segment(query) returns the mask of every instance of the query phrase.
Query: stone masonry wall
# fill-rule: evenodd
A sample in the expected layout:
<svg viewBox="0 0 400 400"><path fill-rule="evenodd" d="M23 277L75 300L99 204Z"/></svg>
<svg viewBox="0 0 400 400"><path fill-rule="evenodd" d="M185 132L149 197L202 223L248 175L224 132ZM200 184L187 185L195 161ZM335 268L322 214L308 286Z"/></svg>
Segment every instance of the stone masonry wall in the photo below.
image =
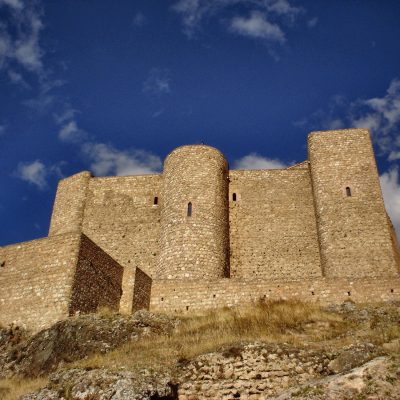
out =
<svg viewBox="0 0 400 400"><path fill-rule="evenodd" d="M84 313L95 312L104 307L117 311L119 310L120 301L122 293L122 282L123 268L118 263L88 238L82 234L76 270L73 282L69 307L69 314L72 315L78 311Z"/></svg>
<svg viewBox="0 0 400 400"><path fill-rule="evenodd" d="M250 279L261 278L267 282L277 280L312 279L321 276L320 259L310 175L307 164L302 163L295 169L243 171L239 170L231 170L229 174L230 180L229 194L230 202L230 257L231 276Z"/></svg>
<svg viewBox="0 0 400 400"><path fill-rule="evenodd" d="M228 165L223 155L217 149L203 145L193 145L176 148L165 160L163 178L163 206L161 212L161 225L160 256L158 262L157 279L180 279L184 280L197 279L215 279L229 274L228 178ZM191 205L191 214L188 210Z"/></svg>
<svg viewBox="0 0 400 400"><path fill-rule="evenodd" d="M400 299L400 275L394 278L374 280L368 279L351 280L347 279L340 279L330 280L325 278L287 282L269 282L262 280L222 279L213 282L197 281L178 282L174 281L153 281L151 293L150 311L176 313L194 312L214 308L229 307L252 302L256 302L262 299L298 299L304 301L318 302L322 304L341 303L347 300L352 300L356 302L380 302Z"/></svg>
<svg viewBox="0 0 400 400"><path fill-rule="evenodd" d="M80 240L80 234L64 234L48 238L40 239L13 245L6 246L0 248L0 258L4 264L0 269L0 323L6 325L14 322L36 331L48 326L68 316L68 308L73 277L77 260Z"/></svg>
<svg viewBox="0 0 400 400"><path fill-rule="evenodd" d="M82 228L83 215L85 206L87 191L91 177L91 173L87 171L84 171L64 179L59 182L58 186L51 219L49 232L49 236L52 236L68 232L80 232Z"/></svg>
<svg viewBox="0 0 400 400"><path fill-rule="evenodd" d="M143 309L149 310L151 295L152 279L142 271L138 268L136 268L134 289L133 294L132 308L132 312L133 312Z"/></svg>
<svg viewBox="0 0 400 400"><path fill-rule="evenodd" d="M159 253L160 219L160 207L162 207L161 180L161 175L145 175L141 176L109 177L91 178L88 189L83 221L83 232L124 268L123 287L123 293L121 301L121 311L131 313L135 271L138 267L149 275L154 277L155 271L156 259ZM157 204L153 203L157 196Z"/></svg>
<svg viewBox="0 0 400 400"><path fill-rule="evenodd" d="M397 272L396 262L390 235L390 230L382 197L376 165L369 133L367 129L352 129L350 130L315 132L309 135L309 157L314 195L317 214L317 222L324 276L332 278L347 277L384 277L395 276Z"/></svg>

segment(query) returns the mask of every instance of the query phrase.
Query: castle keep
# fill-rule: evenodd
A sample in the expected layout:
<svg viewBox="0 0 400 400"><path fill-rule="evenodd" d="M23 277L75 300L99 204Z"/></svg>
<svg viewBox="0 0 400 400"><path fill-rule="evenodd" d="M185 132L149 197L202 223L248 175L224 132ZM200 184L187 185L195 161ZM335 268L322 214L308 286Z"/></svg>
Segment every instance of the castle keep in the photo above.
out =
<svg viewBox="0 0 400 400"><path fill-rule="evenodd" d="M400 298L399 255L395 233L384 207L376 164L368 130L360 129L314 132L308 136L308 160L285 169L263 170L230 170L222 153L213 147L202 145L182 146L172 151L165 160L163 174L116 177L93 177L90 172L82 172L59 181L48 238L0 247L0 324L16 322L37 330L75 313L96 311L99 307L106 306L128 313L141 308L169 312L181 312L233 305L265 298L296 298L324 303L339 302L349 299L356 301L383 301Z"/></svg>

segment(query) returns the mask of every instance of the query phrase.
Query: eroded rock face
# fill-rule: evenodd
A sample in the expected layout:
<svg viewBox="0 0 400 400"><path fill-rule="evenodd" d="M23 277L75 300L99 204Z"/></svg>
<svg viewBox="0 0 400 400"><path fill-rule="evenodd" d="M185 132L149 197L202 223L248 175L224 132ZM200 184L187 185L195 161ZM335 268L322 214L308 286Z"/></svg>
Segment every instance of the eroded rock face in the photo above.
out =
<svg viewBox="0 0 400 400"><path fill-rule="evenodd" d="M381 399L400 399L400 363L388 357L378 357L358 367L353 369L346 373L331 376L315 381L309 383L298 388L289 390L282 393L278 396L270 399L279 400L297 399L300 400L331 400L372 399L376 400Z"/></svg>
<svg viewBox="0 0 400 400"><path fill-rule="evenodd" d="M253 400L261 399L287 400L291 399L304 400L400 399L400 361L386 356L377 357L357 367L338 374L329 369L329 364L335 355L314 350L298 349L288 346L277 346L254 343L228 349L224 351L201 356L181 367L180 375L172 377L171 373L143 371L136 373L125 371L114 372L103 369L95 369L91 370L75 369L61 371L51 374L48 386L36 393L24 396L21 400L140 400L163 399L195 400L216 399L230 400L237 399ZM355 348L356 354L361 348ZM336 353L337 359L342 355ZM351 350L347 349L343 354Z"/></svg>
<svg viewBox="0 0 400 400"><path fill-rule="evenodd" d="M177 399L176 389L171 382L171 377L167 374L151 374L144 372L140 374L135 374L131 372L113 372L102 369L95 369L90 371L79 369L70 369L72 370L60 371L51 375L49 383L47 387L36 393L24 396L21 400L65 400L69 399L94 400L120 400Z"/></svg>
<svg viewBox="0 0 400 400"><path fill-rule="evenodd" d="M177 320L163 315L157 315L142 310L130 316L117 315L109 316L103 316L95 314L84 315L59 322L49 328L38 333L27 340L23 340L19 337L19 333L12 332L6 336L4 332L4 352L0 359L0 375L7 376L17 373L24 376L32 377L43 375L56 369L60 364L81 359L91 354L98 353L106 353L128 341L152 334L163 334L170 333L175 327Z"/></svg>

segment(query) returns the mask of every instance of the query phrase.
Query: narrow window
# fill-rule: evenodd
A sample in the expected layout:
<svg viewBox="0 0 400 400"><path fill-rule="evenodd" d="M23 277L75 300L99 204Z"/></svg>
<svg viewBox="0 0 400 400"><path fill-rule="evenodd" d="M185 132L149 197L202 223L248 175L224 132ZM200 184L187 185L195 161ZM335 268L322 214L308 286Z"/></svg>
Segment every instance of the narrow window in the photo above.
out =
<svg viewBox="0 0 400 400"><path fill-rule="evenodd" d="M154 197L154 202L153 203L154 205L158 205L158 197Z"/></svg>
<svg viewBox="0 0 400 400"><path fill-rule="evenodd" d="M347 197L351 197L351 188L350 187L346 187L346 193Z"/></svg>
<svg viewBox="0 0 400 400"><path fill-rule="evenodd" d="M237 197L236 198L236 193L233 193L232 198L233 201L236 201Z"/></svg>
<svg viewBox="0 0 400 400"><path fill-rule="evenodd" d="M192 204L193 203L189 202L187 208L187 216L190 217L192 216Z"/></svg>

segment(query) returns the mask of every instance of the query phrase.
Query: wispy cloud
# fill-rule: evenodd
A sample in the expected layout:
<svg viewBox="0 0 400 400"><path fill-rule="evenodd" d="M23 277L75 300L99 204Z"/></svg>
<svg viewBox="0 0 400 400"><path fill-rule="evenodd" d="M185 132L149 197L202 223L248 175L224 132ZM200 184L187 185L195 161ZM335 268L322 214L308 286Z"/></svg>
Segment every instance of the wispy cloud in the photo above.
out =
<svg viewBox="0 0 400 400"><path fill-rule="evenodd" d="M7 72L10 82L16 85L18 85L25 89L30 89L31 87L26 81L22 75L22 74L19 73L11 69Z"/></svg>
<svg viewBox="0 0 400 400"><path fill-rule="evenodd" d="M386 209L389 215L396 230L398 238L400 238L400 191L399 172L397 167L395 167L381 175L380 180L381 185L385 203Z"/></svg>
<svg viewBox="0 0 400 400"><path fill-rule="evenodd" d="M6 130L6 126L4 125L0 125L0 135L1 137L4 133L5 135Z"/></svg>
<svg viewBox="0 0 400 400"><path fill-rule="evenodd" d="M0 0L0 7L10 16L0 26L0 68L7 68L11 65L17 65L31 72L40 73L43 68L42 60L43 52L39 43L40 33L43 28L43 24L41 19L42 13L36 2L24 2L16 0Z"/></svg>
<svg viewBox="0 0 400 400"><path fill-rule="evenodd" d="M21 10L23 7L23 2L20 0L0 0L0 6L5 5L6 5L13 8L17 10Z"/></svg>
<svg viewBox="0 0 400 400"><path fill-rule="evenodd" d="M128 175L147 174L159 172L162 166L161 159L157 156L151 153L141 150L134 149L130 150L122 151L115 149L113 146L101 143L91 143L87 142L82 147L82 151L91 161L90 169L97 175Z"/></svg>
<svg viewBox="0 0 400 400"><path fill-rule="evenodd" d="M168 69L153 68L151 69L147 78L143 83L142 92L150 96L158 97L162 95L171 93L171 82L170 73Z"/></svg>
<svg viewBox="0 0 400 400"><path fill-rule="evenodd" d="M202 30L204 24L209 20L213 18L218 20L222 26L226 27L228 32L250 38L261 40L268 44L283 44L286 40L285 33L285 29L291 27L296 18L305 11L300 7L296 7L290 4L289 0L179 0L174 4L172 8L181 18L184 32L188 37L193 38L196 34Z"/></svg>
<svg viewBox="0 0 400 400"><path fill-rule="evenodd" d="M18 164L16 171L14 171L14 176L23 180L35 186L40 190L44 190L48 185L47 181L50 176L54 175L58 177L62 176L61 170L61 166L63 163L47 166L40 160L36 160L32 162L22 162Z"/></svg>
<svg viewBox="0 0 400 400"><path fill-rule="evenodd" d="M230 31L240 35L246 36L254 38L259 38L274 42L284 43L285 39L285 35L281 29L277 24L272 23L268 21L266 15L262 13L257 11L253 11L249 17L234 17L231 22L230 27Z"/></svg>
<svg viewBox="0 0 400 400"><path fill-rule="evenodd" d="M278 169L285 168L288 166L280 160L261 156L256 153L252 153L245 156L235 161L233 165L234 169Z"/></svg>
<svg viewBox="0 0 400 400"><path fill-rule="evenodd" d="M75 120L71 120L63 126L62 127L59 132L58 136L61 141L73 143L79 143L86 139L87 135L85 131L79 128L78 128L77 124Z"/></svg>
<svg viewBox="0 0 400 400"><path fill-rule="evenodd" d="M400 138L399 134L400 126L400 80L396 78L390 82L385 94L380 97L375 97L367 99L358 99L350 101L342 96L335 96L330 102L326 108L317 111L308 118L295 122L295 125L305 127L309 129L338 129L348 127L367 128L371 131L373 138L379 149L381 154L387 156L388 161L392 161L400 159Z"/></svg>

